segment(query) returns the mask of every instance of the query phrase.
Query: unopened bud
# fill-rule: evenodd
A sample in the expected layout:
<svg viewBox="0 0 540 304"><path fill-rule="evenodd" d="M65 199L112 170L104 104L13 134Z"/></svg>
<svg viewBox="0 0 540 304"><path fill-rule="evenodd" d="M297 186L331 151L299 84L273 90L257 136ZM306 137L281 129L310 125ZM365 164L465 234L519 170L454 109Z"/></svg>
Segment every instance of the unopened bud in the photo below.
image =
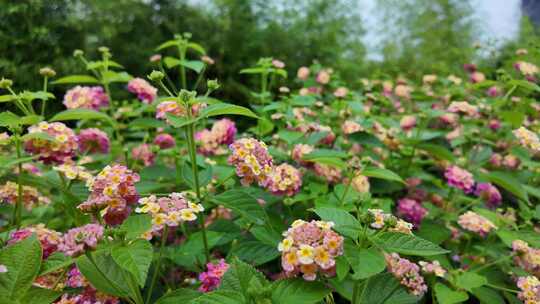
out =
<svg viewBox="0 0 540 304"><path fill-rule="evenodd" d="M73 52L73 56L76 57L80 57L84 55L84 52L82 51L83 50L77 49Z"/></svg>
<svg viewBox="0 0 540 304"><path fill-rule="evenodd" d="M40 75L44 76L45 77L51 78L55 76L56 76L56 71L49 67L44 67L39 70Z"/></svg>
<svg viewBox="0 0 540 304"><path fill-rule="evenodd" d="M186 39L190 39L192 37L192 33L188 32L184 32L186 33L183 33L184 38Z"/></svg>
<svg viewBox="0 0 540 304"><path fill-rule="evenodd" d="M6 89L12 86L13 82L12 80L4 78L3 78L1 79L0 80L0 88L2 89Z"/></svg>
<svg viewBox="0 0 540 304"><path fill-rule="evenodd" d="M147 76L151 81L158 82L164 78L164 74L160 71L154 70Z"/></svg>
<svg viewBox="0 0 540 304"><path fill-rule="evenodd" d="M102 46L98 48L98 51L102 53L109 53L110 51L108 47Z"/></svg>
<svg viewBox="0 0 540 304"><path fill-rule="evenodd" d="M152 55L149 59L149 61L155 63L161 61L162 57L163 56L159 54L156 54Z"/></svg>
<svg viewBox="0 0 540 304"><path fill-rule="evenodd" d="M217 80L208 80L207 83L208 90L213 91L214 91L220 88L220 85Z"/></svg>
<svg viewBox="0 0 540 304"><path fill-rule="evenodd" d="M187 103L196 97L196 92L192 91L190 91L182 89L179 94L179 97L182 102Z"/></svg>

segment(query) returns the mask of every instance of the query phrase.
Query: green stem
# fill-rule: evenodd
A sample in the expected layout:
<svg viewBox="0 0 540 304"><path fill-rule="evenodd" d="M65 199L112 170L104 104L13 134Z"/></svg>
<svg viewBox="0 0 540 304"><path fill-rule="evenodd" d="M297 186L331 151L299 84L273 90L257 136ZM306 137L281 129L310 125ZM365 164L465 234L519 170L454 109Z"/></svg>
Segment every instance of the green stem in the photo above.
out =
<svg viewBox="0 0 540 304"><path fill-rule="evenodd" d="M502 257L490 263L488 263L478 268L474 269L471 270L474 272L478 272L484 269L488 268L492 266L500 263L513 257L512 255L508 255L503 257Z"/></svg>
<svg viewBox="0 0 540 304"><path fill-rule="evenodd" d="M147 295L146 299L146 303L149 304L152 296L153 289L155 284L160 270L163 252L168 235L168 226L166 225L165 224L162 236L161 243L156 264L154 271L149 289Z"/></svg>
<svg viewBox="0 0 540 304"><path fill-rule="evenodd" d="M196 91L199 85L203 78L204 74L206 70L206 64L202 69L198 76L198 77L193 87L193 90Z"/></svg>
<svg viewBox="0 0 540 304"><path fill-rule="evenodd" d="M23 204L22 198L23 194L22 175L22 164L19 160L18 167L17 184L17 200L16 205L14 211L14 224L18 229L20 226L22 215L22 207L23 209L22 202ZM16 150L17 158L20 160L22 156L21 146L21 142L19 136L16 136Z"/></svg>
<svg viewBox="0 0 540 304"><path fill-rule="evenodd" d="M349 179L345 189L340 199L341 206L342 205L344 204L344 201L350 189L352 183L352 179L354 174L354 170L351 170L351 171L348 177Z"/></svg>
<svg viewBox="0 0 540 304"><path fill-rule="evenodd" d="M47 98L42 100L41 109L41 116L44 116L46 105ZM47 76L44 76L43 89L44 92L47 92L48 78Z"/></svg>
<svg viewBox="0 0 540 304"><path fill-rule="evenodd" d="M487 282L486 286L496 289L509 292L514 293L519 293L519 291L517 290L510 289L503 287L495 285L488 283Z"/></svg>
<svg viewBox="0 0 540 304"><path fill-rule="evenodd" d="M179 49L179 53L180 59L182 63L180 65L180 69L181 87L183 89L187 89L186 77L186 73L185 68L183 65L184 60L185 62L186 49L184 46L180 46Z"/></svg>

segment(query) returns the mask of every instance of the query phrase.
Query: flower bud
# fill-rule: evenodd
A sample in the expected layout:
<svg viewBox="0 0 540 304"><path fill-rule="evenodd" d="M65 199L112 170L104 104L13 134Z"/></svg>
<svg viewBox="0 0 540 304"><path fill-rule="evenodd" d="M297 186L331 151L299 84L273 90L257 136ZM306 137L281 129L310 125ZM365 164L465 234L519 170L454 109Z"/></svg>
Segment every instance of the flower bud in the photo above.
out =
<svg viewBox="0 0 540 304"><path fill-rule="evenodd" d="M6 89L12 86L13 82L12 80L4 78L3 78L1 79L0 80L0 88L2 89Z"/></svg>
<svg viewBox="0 0 540 304"><path fill-rule="evenodd" d="M188 32L184 32L186 33L183 33L183 37L186 39L190 39L192 37L192 33Z"/></svg>
<svg viewBox="0 0 540 304"><path fill-rule="evenodd" d="M196 92L192 91L190 91L182 89L179 94L179 97L182 102L187 103L189 102L196 97Z"/></svg>
<svg viewBox="0 0 540 304"><path fill-rule="evenodd" d="M108 47L102 46L98 48L98 51L102 53L109 53L110 51Z"/></svg>
<svg viewBox="0 0 540 304"><path fill-rule="evenodd" d="M164 74L162 72L155 70L154 70L146 77L152 81L158 82L164 78Z"/></svg>
<svg viewBox="0 0 540 304"><path fill-rule="evenodd" d="M208 80L207 82L207 86L209 91L214 91L220 88L220 85L217 80Z"/></svg>
<svg viewBox="0 0 540 304"><path fill-rule="evenodd" d="M73 56L76 57L80 57L84 55L84 52L82 51L83 50L77 49L73 52Z"/></svg>
<svg viewBox="0 0 540 304"><path fill-rule="evenodd" d="M55 76L56 76L56 71L49 67L44 67L39 70L40 75L51 78Z"/></svg>
<svg viewBox="0 0 540 304"><path fill-rule="evenodd" d="M155 63L161 61L162 57L163 56L159 54L156 54L152 55L149 59L149 61Z"/></svg>

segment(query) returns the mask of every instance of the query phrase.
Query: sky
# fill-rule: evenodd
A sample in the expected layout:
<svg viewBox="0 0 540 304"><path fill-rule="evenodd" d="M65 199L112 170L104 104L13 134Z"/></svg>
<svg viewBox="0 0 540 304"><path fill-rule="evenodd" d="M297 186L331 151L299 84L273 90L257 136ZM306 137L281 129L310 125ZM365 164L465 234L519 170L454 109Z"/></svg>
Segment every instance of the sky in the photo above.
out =
<svg viewBox="0 0 540 304"><path fill-rule="evenodd" d="M521 17L520 4L521 0L472 0L472 5L475 10L474 16L478 21L480 28L481 37L479 37L479 42L494 41L497 45L506 40L511 39L516 35L519 29L519 21ZM358 0L361 8L366 32L364 42L368 49L368 58L376 60L381 58L377 51L377 33L376 29L381 21L378 18L375 9L377 0Z"/></svg>

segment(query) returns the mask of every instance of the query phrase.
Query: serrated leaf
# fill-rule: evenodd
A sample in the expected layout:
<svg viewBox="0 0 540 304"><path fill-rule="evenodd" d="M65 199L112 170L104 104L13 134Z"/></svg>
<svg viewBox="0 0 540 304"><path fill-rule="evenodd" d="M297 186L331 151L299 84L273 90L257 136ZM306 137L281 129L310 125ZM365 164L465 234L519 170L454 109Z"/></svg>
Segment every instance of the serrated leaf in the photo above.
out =
<svg viewBox="0 0 540 304"><path fill-rule="evenodd" d="M522 186L520 182L511 175L507 173L503 172L498 172L494 171L496 172L482 173L480 175L489 181L501 187L515 195L518 198L526 202L529 202L528 194L526 190Z"/></svg>
<svg viewBox="0 0 540 304"><path fill-rule="evenodd" d="M20 117L13 113L8 111L7 111L0 113L0 127L14 127L20 125Z"/></svg>
<svg viewBox="0 0 540 304"><path fill-rule="evenodd" d="M153 118L145 117L141 117L134 120L129 123L129 128L143 128L141 129L163 128L168 127L166 123L160 120Z"/></svg>
<svg viewBox="0 0 540 304"><path fill-rule="evenodd" d="M204 293L191 289L184 288L180 288L166 294L157 300L155 304L170 304L187 303L191 303L190 301L200 297Z"/></svg>
<svg viewBox="0 0 540 304"><path fill-rule="evenodd" d="M59 298L62 292L49 289L32 286L21 300L20 303L44 304L49 304L53 302L58 298Z"/></svg>
<svg viewBox="0 0 540 304"><path fill-rule="evenodd" d="M448 253L449 251L444 249L433 243L413 235L395 232L384 232L369 238L378 246L389 252L395 252L407 255L426 256L436 255Z"/></svg>
<svg viewBox="0 0 540 304"><path fill-rule="evenodd" d="M177 58L168 56L164 58L163 61L166 67L169 68L169 69L174 67L180 65L181 60Z"/></svg>
<svg viewBox="0 0 540 304"><path fill-rule="evenodd" d="M241 106L225 103L217 103L209 106L201 111L199 115L198 120L206 117L211 117L221 115L237 115L249 117L259 119L259 117L249 109Z"/></svg>
<svg viewBox="0 0 540 304"><path fill-rule="evenodd" d="M455 161L455 157L450 150L440 145L424 143L417 145L418 149L424 150L431 154L433 157L450 161L450 162L454 162Z"/></svg>
<svg viewBox="0 0 540 304"><path fill-rule="evenodd" d="M232 189L227 191L213 197L212 199L216 204L220 204L224 206L233 210L247 219L252 222L263 226L265 220L266 214L264 210L257 201L257 198L254 197L249 193L243 189Z"/></svg>
<svg viewBox="0 0 540 304"><path fill-rule="evenodd" d="M56 121L77 120L93 120L91 119L101 120L105 121L114 126L116 124L107 114L93 110L87 109L70 109L58 113L49 120L52 122Z"/></svg>
<svg viewBox="0 0 540 304"><path fill-rule="evenodd" d="M302 279L288 279L274 282L272 285L272 299L274 303L283 303L306 304L311 304L319 302L331 292L325 285L319 282L309 282Z"/></svg>
<svg viewBox="0 0 540 304"><path fill-rule="evenodd" d="M469 297L468 297L467 293L460 291L455 291L451 289L445 285L441 283L437 283L434 287L434 291L437 299L439 303L444 304L450 304L459 303L467 301Z"/></svg>
<svg viewBox="0 0 540 304"><path fill-rule="evenodd" d="M4 247L0 252L0 264L6 266L8 272L0 274L0 298L4 298L12 300L17 300L22 298L30 289L34 280L39 273L42 256L42 249L40 243L34 235L23 240L11 245Z"/></svg>
<svg viewBox="0 0 540 304"><path fill-rule="evenodd" d="M249 240L247 241L243 241L236 245L233 250L232 253L240 259L256 266L266 263L275 259L280 256L279 252L276 245L272 246L261 242L256 240Z"/></svg>
<svg viewBox="0 0 540 304"><path fill-rule="evenodd" d="M364 279L379 273L383 271L386 267L386 262L383 254L379 250L375 248L371 248L367 249L365 248L359 249L356 245L352 243L346 242L345 247L345 256L354 272L353 279L358 280Z"/></svg>
<svg viewBox="0 0 540 304"><path fill-rule="evenodd" d="M58 270L69 266L75 262L75 260L59 252L54 252L56 253L51 254L47 259L43 261L39 275L42 276L46 274L54 272Z"/></svg>
<svg viewBox="0 0 540 304"><path fill-rule="evenodd" d="M373 167L369 167L362 170L362 175L369 177L377 178L387 180L399 182L405 184L404 180L397 174L391 170L380 168Z"/></svg>
<svg viewBox="0 0 540 304"><path fill-rule="evenodd" d="M205 66L204 62L196 60L182 60L184 61L180 61L180 65L181 65L194 71L198 73L200 73L203 69Z"/></svg>
<svg viewBox="0 0 540 304"><path fill-rule="evenodd" d="M50 83L53 84L77 84L81 83L88 84L98 84L99 80L92 76L88 75L69 75L71 76L66 76L58 79Z"/></svg>
<svg viewBox="0 0 540 304"><path fill-rule="evenodd" d="M364 284L363 290L359 295L360 300L356 303L383 304L410 304L419 302L419 298L413 295L409 294L407 290L389 273L382 273L369 278L367 280Z"/></svg>
<svg viewBox="0 0 540 304"><path fill-rule="evenodd" d="M188 303L190 304L248 304L244 296L240 293L235 291L227 290L217 290L212 292L204 294L201 296Z"/></svg>
<svg viewBox="0 0 540 304"><path fill-rule="evenodd" d="M126 238L130 240L141 238L142 234L148 231L152 228L151 217L147 214L142 214L138 215L132 215L127 218L118 229L126 233Z"/></svg>
<svg viewBox="0 0 540 304"><path fill-rule="evenodd" d="M334 223L334 229L344 235L350 237L354 239L358 238L361 226L357 219L353 217L350 213L341 209L333 208L322 207L314 210L314 211L322 220L326 221L330 221Z"/></svg>
<svg viewBox="0 0 540 304"><path fill-rule="evenodd" d="M76 263L78 268L85 278L98 290L104 293L120 297L127 297L130 293L130 291L126 279L129 273L114 262L113 257L105 251L98 251L91 253L99 270L98 270L85 255L78 257Z"/></svg>
<svg viewBox="0 0 540 304"><path fill-rule="evenodd" d="M153 247L147 240L139 239L124 246L115 246L111 251L111 255L113 259L118 265L131 273L135 278L140 286L144 287L149 267L152 261L153 255Z"/></svg>
<svg viewBox="0 0 540 304"><path fill-rule="evenodd" d="M481 304L504 304L506 303L504 299L500 294L499 292L493 289L485 287L480 287L472 290L473 295L478 299L479 299Z"/></svg>
<svg viewBox="0 0 540 304"><path fill-rule="evenodd" d="M245 294L249 287L250 281L254 279L259 281L260 285L264 285L268 284L268 282L262 273L258 271L253 267L243 262L236 258L231 264L230 262L227 272L223 275L219 289L222 290L231 290L239 292Z"/></svg>
<svg viewBox="0 0 540 304"><path fill-rule="evenodd" d="M459 275L456 279L456 285L459 287L467 290L470 291L475 288L480 287L488 283L487 279L485 277L474 272L466 272L464 273Z"/></svg>

